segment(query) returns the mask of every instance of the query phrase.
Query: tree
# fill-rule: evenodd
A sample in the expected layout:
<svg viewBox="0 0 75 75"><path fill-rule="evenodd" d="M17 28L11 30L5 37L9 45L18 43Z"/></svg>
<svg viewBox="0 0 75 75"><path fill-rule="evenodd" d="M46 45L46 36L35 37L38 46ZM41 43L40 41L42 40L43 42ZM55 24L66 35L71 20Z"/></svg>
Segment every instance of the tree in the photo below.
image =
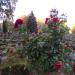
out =
<svg viewBox="0 0 75 75"><path fill-rule="evenodd" d="M3 31L4 33L8 32L8 24L7 20L4 20L3 23Z"/></svg>
<svg viewBox="0 0 75 75"><path fill-rule="evenodd" d="M10 20L14 19L13 18L13 12L15 9L16 4L17 0L0 0L0 14L1 12L0 17L1 19L8 18Z"/></svg>
<svg viewBox="0 0 75 75"><path fill-rule="evenodd" d="M37 33L38 32L37 28L37 24L36 19L32 10L27 20L27 24L26 22L27 28L29 33Z"/></svg>

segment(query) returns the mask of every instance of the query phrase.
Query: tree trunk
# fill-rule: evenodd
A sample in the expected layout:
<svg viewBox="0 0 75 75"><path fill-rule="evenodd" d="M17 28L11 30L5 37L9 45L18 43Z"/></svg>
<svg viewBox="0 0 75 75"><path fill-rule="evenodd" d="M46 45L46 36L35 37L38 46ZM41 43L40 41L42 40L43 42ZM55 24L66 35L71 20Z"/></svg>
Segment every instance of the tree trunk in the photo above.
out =
<svg viewBox="0 0 75 75"><path fill-rule="evenodd" d="M1 69L0 71L0 75L3 75L1 73Z"/></svg>

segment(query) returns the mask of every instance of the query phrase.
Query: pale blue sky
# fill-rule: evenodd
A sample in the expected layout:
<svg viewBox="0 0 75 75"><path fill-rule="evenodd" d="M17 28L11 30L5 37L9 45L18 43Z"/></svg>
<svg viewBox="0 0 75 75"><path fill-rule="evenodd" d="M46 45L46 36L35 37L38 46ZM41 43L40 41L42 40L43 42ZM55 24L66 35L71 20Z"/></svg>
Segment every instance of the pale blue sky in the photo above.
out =
<svg viewBox="0 0 75 75"><path fill-rule="evenodd" d="M59 10L60 13L64 13L63 12L67 14L68 18L68 25L69 27L74 23L75 19L75 10L74 6L75 4L75 0L18 0L18 2L16 6L16 9L14 13L14 20L15 20L19 17L23 15L28 15L29 14L31 10L33 10L36 17L39 18L45 18L49 16L49 12L51 8L55 8Z"/></svg>

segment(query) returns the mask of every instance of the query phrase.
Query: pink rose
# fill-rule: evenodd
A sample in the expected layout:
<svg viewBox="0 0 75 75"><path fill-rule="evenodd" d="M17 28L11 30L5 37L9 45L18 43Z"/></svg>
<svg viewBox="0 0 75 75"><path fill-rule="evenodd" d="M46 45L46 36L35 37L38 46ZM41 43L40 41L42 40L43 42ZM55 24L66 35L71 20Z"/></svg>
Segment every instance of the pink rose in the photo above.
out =
<svg viewBox="0 0 75 75"><path fill-rule="evenodd" d="M45 23L46 24L48 24L48 18L46 18Z"/></svg>
<svg viewBox="0 0 75 75"><path fill-rule="evenodd" d="M56 23L60 23L58 22L60 21L58 17L54 17L53 19L52 17L52 21Z"/></svg>

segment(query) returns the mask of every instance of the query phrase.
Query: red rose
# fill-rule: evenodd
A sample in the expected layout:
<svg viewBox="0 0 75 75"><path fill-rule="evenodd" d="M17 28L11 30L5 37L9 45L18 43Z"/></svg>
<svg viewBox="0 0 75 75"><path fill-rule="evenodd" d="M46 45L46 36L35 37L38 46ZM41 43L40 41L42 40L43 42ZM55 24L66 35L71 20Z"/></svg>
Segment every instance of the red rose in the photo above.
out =
<svg viewBox="0 0 75 75"><path fill-rule="evenodd" d="M58 23L59 22L59 18L56 17L52 18L52 20L53 22Z"/></svg>
<svg viewBox="0 0 75 75"><path fill-rule="evenodd" d="M21 19L17 19L15 23L15 26L13 27L18 28L19 25L23 24L23 20Z"/></svg>
<svg viewBox="0 0 75 75"><path fill-rule="evenodd" d="M45 23L46 24L48 24L48 18L46 18Z"/></svg>
<svg viewBox="0 0 75 75"><path fill-rule="evenodd" d="M60 62L58 62L54 64L54 67L57 71L61 69L61 65L62 66Z"/></svg>

